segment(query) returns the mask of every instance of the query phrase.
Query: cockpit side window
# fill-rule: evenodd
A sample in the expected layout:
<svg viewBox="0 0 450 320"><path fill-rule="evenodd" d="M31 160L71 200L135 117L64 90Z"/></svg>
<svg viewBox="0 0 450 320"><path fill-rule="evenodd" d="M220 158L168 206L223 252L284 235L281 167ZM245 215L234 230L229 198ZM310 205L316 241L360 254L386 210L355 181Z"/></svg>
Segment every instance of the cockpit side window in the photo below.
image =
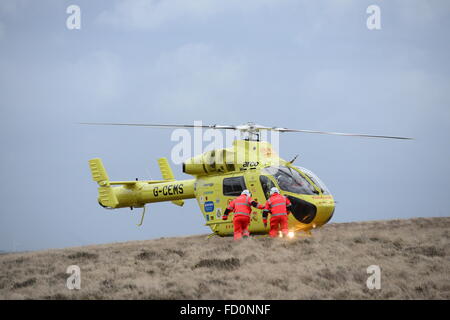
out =
<svg viewBox="0 0 450 320"><path fill-rule="evenodd" d="M275 186L276 185L272 182L273 181L266 176L262 175L261 174L260 179L261 184L266 200L270 197L270 189Z"/></svg>
<svg viewBox="0 0 450 320"><path fill-rule="evenodd" d="M297 171L287 167L283 166L272 166L263 169L263 172L272 175L276 180L280 188L285 191L300 194L305 194L310 195L318 193L313 185L304 177Z"/></svg>

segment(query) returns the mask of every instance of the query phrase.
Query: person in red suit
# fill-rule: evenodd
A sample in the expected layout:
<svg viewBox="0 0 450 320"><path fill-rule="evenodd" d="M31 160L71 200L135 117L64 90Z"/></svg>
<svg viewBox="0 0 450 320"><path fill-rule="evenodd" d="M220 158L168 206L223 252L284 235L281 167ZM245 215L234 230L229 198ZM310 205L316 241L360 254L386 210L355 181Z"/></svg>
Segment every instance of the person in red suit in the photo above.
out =
<svg viewBox="0 0 450 320"><path fill-rule="evenodd" d="M287 236L289 231L288 228L288 215L290 214L291 204L290 200L286 197L280 194L278 189L274 186L270 191L270 197L266 203L263 210L263 218L264 226L267 227L267 217L269 212L271 213L270 224L270 228L269 235L273 238L277 236L279 228L280 228L283 236Z"/></svg>
<svg viewBox="0 0 450 320"><path fill-rule="evenodd" d="M234 226L234 239L237 240L241 239L243 236L248 238L249 232L248 228L250 223L251 207L254 207L259 209L263 209L264 207L251 198L251 194L249 190L243 190L241 195L236 198L230 202L223 215L221 220L227 220L230 212L234 212L233 224Z"/></svg>

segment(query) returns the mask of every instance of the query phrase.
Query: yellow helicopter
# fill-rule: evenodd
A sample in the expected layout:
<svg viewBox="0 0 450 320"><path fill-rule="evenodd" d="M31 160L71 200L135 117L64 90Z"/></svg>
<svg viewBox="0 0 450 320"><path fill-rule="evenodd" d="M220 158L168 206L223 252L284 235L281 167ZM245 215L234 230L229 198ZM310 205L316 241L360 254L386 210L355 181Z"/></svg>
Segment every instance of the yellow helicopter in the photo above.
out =
<svg viewBox="0 0 450 320"><path fill-rule="evenodd" d="M349 136L395 139L412 139L404 137L400 137L290 129L278 127L268 127L251 123L237 126L219 125L184 125L105 123L82 123L92 125L104 125L137 126L159 128L204 128L222 130L236 130L241 132L241 139L234 140L231 147L207 151L184 162L181 171L194 177L186 180L176 180L167 159L163 158L157 159L162 176L162 180L130 181L110 181L101 159L97 158L88 160L93 180L98 183L98 201L101 206L108 209L125 208L143 208L142 216L138 226L142 225L145 213L145 205L149 203L169 201L178 206L183 206L185 199L196 199L208 226L212 229L212 235L227 236L233 234L232 218L224 221L220 218L230 201L241 194L244 189L248 189L257 202L264 204L268 198L270 189L276 186L292 203L291 214L288 219L291 236L300 230L310 234L311 230L326 224L332 217L335 210L335 200L323 182L311 171L293 164L294 160L286 161L280 158L270 143L260 139L262 131L316 133ZM253 234L268 234L269 226L265 227L259 209L253 209L249 231Z"/></svg>

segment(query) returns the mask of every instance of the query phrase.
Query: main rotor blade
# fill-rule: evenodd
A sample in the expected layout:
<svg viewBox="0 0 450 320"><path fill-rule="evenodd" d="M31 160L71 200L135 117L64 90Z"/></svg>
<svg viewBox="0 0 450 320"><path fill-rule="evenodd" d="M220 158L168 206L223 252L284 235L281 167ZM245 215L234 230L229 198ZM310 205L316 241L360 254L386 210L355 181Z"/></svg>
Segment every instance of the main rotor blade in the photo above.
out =
<svg viewBox="0 0 450 320"><path fill-rule="evenodd" d="M311 130L302 130L283 128L273 128L273 130L283 132L292 132L311 133L324 134L331 135L350 136L361 137L378 138L393 139L412 140L414 139L409 137L389 136L381 135L359 134L348 133L332 132L319 131Z"/></svg>
<svg viewBox="0 0 450 320"><path fill-rule="evenodd" d="M283 132L293 132L308 133L312 133L332 135L348 136L365 137L375 138L396 139L409 140L413 140L413 138L407 137L390 136L380 135L360 134L346 133L334 132L330 132L311 130L291 129L287 128L275 127L269 127L255 124L254 126L253 124L254 129L259 130L263 130ZM239 129L239 126L236 128Z"/></svg>
<svg viewBox="0 0 450 320"><path fill-rule="evenodd" d="M412 140L414 139L409 137L389 136L381 135L359 134L348 133L332 132L319 131L313 130L305 130L293 129L278 127L269 127L251 123L236 126L226 125L184 125L152 124L124 123L79 123L86 125L98 125L121 126L137 126L141 127L164 128L197 128L220 129L230 130L247 131L256 131L263 130L283 132L290 132L311 133L333 135L348 136L361 137L378 138L391 139Z"/></svg>
<svg viewBox="0 0 450 320"><path fill-rule="evenodd" d="M182 125L152 124L147 124L127 123L81 123L79 124L88 125L99 125L120 126L136 126L143 127L164 128L200 128L221 129L229 129L236 130L238 129L234 126L218 125Z"/></svg>

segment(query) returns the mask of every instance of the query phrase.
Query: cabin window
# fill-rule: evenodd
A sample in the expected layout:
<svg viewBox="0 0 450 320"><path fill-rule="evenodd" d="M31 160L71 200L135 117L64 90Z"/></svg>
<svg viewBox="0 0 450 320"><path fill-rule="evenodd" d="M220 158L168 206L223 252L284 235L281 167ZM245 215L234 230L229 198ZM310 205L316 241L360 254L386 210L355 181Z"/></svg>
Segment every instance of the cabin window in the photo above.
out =
<svg viewBox="0 0 450 320"><path fill-rule="evenodd" d="M239 177L225 178L223 180L223 194L226 196L239 196L242 192L242 191L246 189L245 181L243 176Z"/></svg>

